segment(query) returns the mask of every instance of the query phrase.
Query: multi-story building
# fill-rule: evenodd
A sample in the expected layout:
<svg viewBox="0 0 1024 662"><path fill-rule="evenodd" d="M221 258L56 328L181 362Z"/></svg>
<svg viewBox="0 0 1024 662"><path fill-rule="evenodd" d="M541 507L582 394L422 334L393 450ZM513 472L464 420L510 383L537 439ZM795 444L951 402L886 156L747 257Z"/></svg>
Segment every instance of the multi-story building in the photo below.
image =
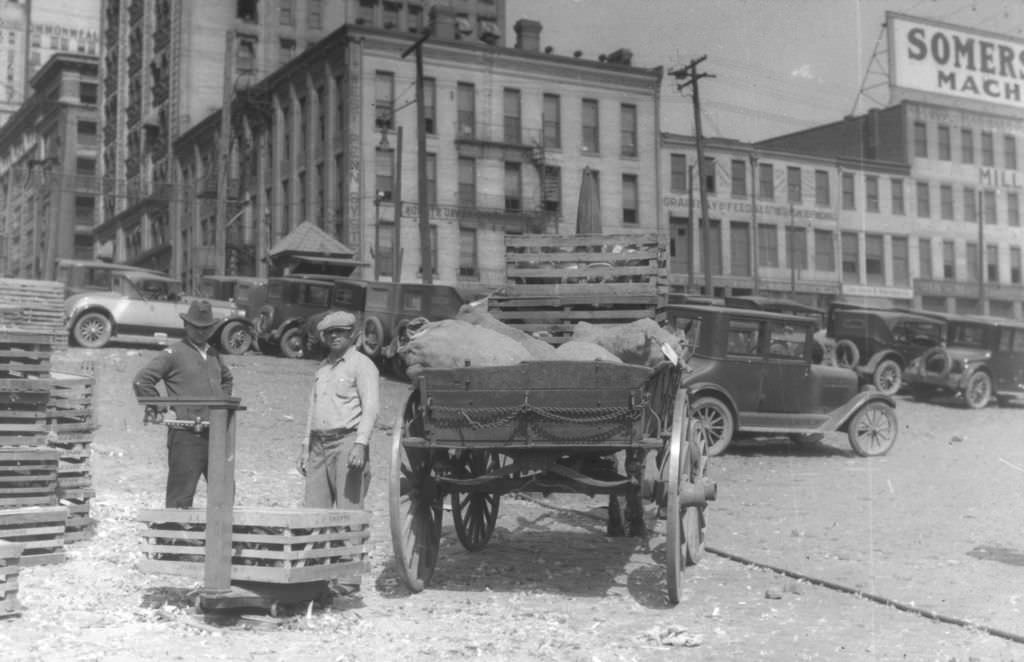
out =
<svg viewBox="0 0 1024 662"><path fill-rule="evenodd" d="M583 169L588 166L598 174L604 231L656 231L659 226L657 159L659 93L662 71L629 66L629 54L623 51L598 61L541 52L539 22L519 21L516 47L510 48L457 38L458 23L452 11L437 6L434 33L422 46L424 76L425 172L435 279L442 282L504 283L504 233L573 231ZM401 280L417 280L420 266L416 108L414 104L415 58L401 56L418 39L415 34L350 24L332 34L237 98L230 125L237 127L228 180L227 268L241 271L266 268L257 258L302 221L312 221L343 241L365 265L359 276L395 278L393 247L397 235L401 247ZM169 250L175 243L175 273L187 278L215 269L217 155L221 120L219 111L203 120L174 143L173 152L183 186L197 193L172 206L172 233L141 235L143 251ZM396 153L401 129L403 150Z"/></svg>
<svg viewBox="0 0 1024 662"><path fill-rule="evenodd" d="M22 106L0 129L0 220L0 275L25 278L53 278L56 258L92 257L92 233L96 208L97 183L95 169L98 148L97 111L98 58L84 55L56 54L31 79L33 93Z"/></svg>
<svg viewBox="0 0 1024 662"><path fill-rule="evenodd" d="M170 144L224 103L226 54L233 49L232 87L242 89L274 71L345 23L365 23L397 32L419 31L430 1L328 0L239 0L235 2L203 2L199 0L103 0L102 13L101 119L103 144L100 172L104 185L100 222L97 232L97 251L117 260L150 264L165 269L172 267L167 241L154 246L139 242L142 235L168 236L170 204L183 198L186 192L171 170ZM504 31L504 0L450 0L464 16L462 37L467 40L495 40Z"/></svg>

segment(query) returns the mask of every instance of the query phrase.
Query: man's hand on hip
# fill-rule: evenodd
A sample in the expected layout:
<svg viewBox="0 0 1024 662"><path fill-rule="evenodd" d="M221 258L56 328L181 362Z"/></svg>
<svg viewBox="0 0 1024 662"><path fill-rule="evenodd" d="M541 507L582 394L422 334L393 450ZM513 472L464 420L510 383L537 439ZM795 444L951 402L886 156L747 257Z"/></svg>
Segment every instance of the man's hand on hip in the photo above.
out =
<svg viewBox="0 0 1024 662"><path fill-rule="evenodd" d="M368 444L355 443L351 448L348 459L348 466L352 469L360 469L364 467L368 459Z"/></svg>

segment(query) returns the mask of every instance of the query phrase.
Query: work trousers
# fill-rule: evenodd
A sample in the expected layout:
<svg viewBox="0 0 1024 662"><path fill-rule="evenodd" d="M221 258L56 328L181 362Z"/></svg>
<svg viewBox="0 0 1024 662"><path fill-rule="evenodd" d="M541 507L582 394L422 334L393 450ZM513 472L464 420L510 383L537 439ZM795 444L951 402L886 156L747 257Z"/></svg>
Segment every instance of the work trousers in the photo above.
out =
<svg viewBox="0 0 1024 662"><path fill-rule="evenodd" d="M168 471L165 506L169 508L191 508L200 476L208 480L207 472L209 447L208 432L196 433L190 430L174 429L168 431Z"/></svg>
<svg viewBox="0 0 1024 662"><path fill-rule="evenodd" d="M362 469L352 469L348 467L348 457L356 437L355 430L336 439L326 440L314 433L310 437L306 473L304 506L314 508L335 508L345 510L362 510L370 479L370 465L368 457Z"/></svg>

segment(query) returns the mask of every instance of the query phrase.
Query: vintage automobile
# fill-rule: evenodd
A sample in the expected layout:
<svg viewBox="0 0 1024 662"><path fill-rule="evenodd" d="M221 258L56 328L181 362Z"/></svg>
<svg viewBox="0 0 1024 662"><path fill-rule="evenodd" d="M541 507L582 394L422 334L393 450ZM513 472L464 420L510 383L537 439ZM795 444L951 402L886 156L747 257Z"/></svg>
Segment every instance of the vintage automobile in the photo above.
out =
<svg viewBox="0 0 1024 662"><path fill-rule="evenodd" d="M120 272L129 271L167 276L165 272L136 267L131 265L94 260L63 258L56 261L56 280L65 284L65 297L85 292L98 291L110 291L112 283L112 274Z"/></svg>
<svg viewBox="0 0 1024 662"><path fill-rule="evenodd" d="M814 362L819 363L825 362L834 363L834 343L828 339L825 329L826 311L822 309L811 306L789 299L750 295L748 296L729 296L725 298L724 305L735 308L745 308L803 316L813 320L815 327L813 354Z"/></svg>
<svg viewBox="0 0 1024 662"><path fill-rule="evenodd" d="M346 286L342 281L302 276L268 277L266 288L266 295L254 322L260 351L266 354L279 354L291 358L301 358L307 354L309 349L307 340L306 325L310 318L334 308L350 307L361 303L351 299L362 295L361 289Z"/></svg>
<svg viewBox="0 0 1024 662"><path fill-rule="evenodd" d="M799 444L818 441L825 432L845 431L855 453L864 457L887 453L896 441L898 430L894 399L868 386L860 389L857 376L849 369L817 364L812 360L814 322L805 317L746 309L712 306L670 305L666 307L666 326L684 342L691 371L683 376L683 386L689 389L693 418L706 438L711 456L723 453L736 435L786 435Z"/></svg>
<svg viewBox="0 0 1024 662"><path fill-rule="evenodd" d="M332 308L354 313L361 322L361 332L358 347L369 357L381 360L400 375L405 373L396 349L409 321L418 317L424 317L432 321L450 318L456 315L465 301L455 288L447 285L364 281L348 279L339 279L336 286L359 290ZM310 318L306 328L311 357L321 355L326 351L315 332L315 325L326 312Z"/></svg>
<svg viewBox="0 0 1024 662"><path fill-rule="evenodd" d="M827 335L835 344L834 352L836 365L854 370L865 383L871 383L881 393L895 395L903 385L903 371L911 361L942 342L945 323L937 316L921 312L867 308L834 303L828 311Z"/></svg>
<svg viewBox="0 0 1024 662"><path fill-rule="evenodd" d="M205 298L230 301L246 311L247 319L256 319L260 308L266 300L266 291L267 277L224 275L202 275L199 281L199 287L200 295Z"/></svg>
<svg viewBox="0 0 1024 662"><path fill-rule="evenodd" d="M994 396L1000 405L1024 397L1024 322L1000 318L948 315L946 319L946 341L944 345L933 347L911 362L904 374L912 396L917 400L926 401L937 395L950 394L960 397L968 408L978 409L986 407Z"/></svg>
<svg viewBox="0 0 1024 662"><path fill-rule="evenodd" d="M82 347L101 348L110 341L160 343L184 336L184 325L179 313L185 313L195 298L182 295L180 281L149 272L119 271L111 274L110 292L97 291L78 294L65 299L65 312L71 340ZM211 343L224 353L241 354L250 348L253 336L250 323L245 317L245 312L230 302L211 300L215 317L220 320L211 337Z"/></svg>

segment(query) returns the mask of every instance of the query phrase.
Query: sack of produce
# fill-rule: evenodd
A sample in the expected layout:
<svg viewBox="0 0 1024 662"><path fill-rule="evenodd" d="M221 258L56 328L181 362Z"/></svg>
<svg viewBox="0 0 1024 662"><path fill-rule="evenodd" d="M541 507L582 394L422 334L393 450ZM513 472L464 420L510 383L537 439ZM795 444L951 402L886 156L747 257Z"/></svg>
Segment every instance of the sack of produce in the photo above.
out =
<svg viewBox="0 0 1024 662"><path fill-rule="evenodd" d="M407 364L407 376L413 379L425 368L450 368L470 366L477 367L514 365L533 358L529 351L518 342L496 331L460 320L444 320L436 322L423 322L414 319L409 325L409 341L399 346L398 351Z"/></svg>
<svg viewBox="0 0 1024 662"><path fill-rule="evenodd" d="M622 363L622 360L601 346L592 342L576 340L571 340L564 343L555 349L551 358L559 360L586 361L591 361L595 360L613 363Z"/></svg>
<svg viewBox="0 0 1024 662"><path fill-rule="evenodd" d="M611 325L596 325L585 322L578 322L574 328L573 339L595 343L601 346L626 363L653 367L666 359L661 347L666 343L680 356L684 356L683 349L678 338L670 332L660 327L653 319L643 318L627 324Z"/></svg>
<svg viewBox="0 0 1024 662"><path fill-rule="evenodd" d="M492 330L514 340L525 347L535 359L539 360L552 357L555 350L549 343L534 337L497 319L481 306L477 305L467 304L461 307L455 319L467 322L471 324Z"/></svg>

